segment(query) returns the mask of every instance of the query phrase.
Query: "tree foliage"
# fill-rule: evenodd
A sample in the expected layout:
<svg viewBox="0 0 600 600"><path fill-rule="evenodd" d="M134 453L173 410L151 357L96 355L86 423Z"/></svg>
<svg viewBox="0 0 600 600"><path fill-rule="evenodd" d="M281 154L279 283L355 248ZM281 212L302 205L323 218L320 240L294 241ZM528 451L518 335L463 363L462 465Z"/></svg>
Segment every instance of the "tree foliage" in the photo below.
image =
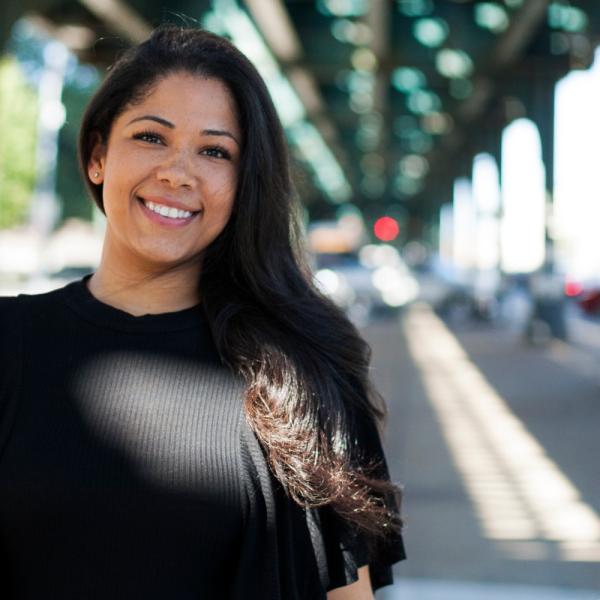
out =
<svg viewBox="0 0 600 600"><path fill-rule="evenodd" d="M16 60L11 56L0 57L0 228L5 228L20 224L26 220L35 183L35 160L37 129L37 97L35 92L27 83Z"/></svg>

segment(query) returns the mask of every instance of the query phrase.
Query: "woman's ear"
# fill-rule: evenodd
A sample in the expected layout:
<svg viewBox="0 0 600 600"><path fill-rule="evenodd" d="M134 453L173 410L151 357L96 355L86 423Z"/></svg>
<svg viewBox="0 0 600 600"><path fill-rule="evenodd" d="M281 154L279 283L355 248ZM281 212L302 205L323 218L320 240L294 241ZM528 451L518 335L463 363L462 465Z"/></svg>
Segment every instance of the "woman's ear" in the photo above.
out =
<svg viewBox="0 0 600 600"><path fill-rule="evenodd" d="M103 183L104 179L105 171L106 144L103 142L99 133L95 133L92 138L92 150L87 167L88 177L92 183L98 185Z"/></svg>

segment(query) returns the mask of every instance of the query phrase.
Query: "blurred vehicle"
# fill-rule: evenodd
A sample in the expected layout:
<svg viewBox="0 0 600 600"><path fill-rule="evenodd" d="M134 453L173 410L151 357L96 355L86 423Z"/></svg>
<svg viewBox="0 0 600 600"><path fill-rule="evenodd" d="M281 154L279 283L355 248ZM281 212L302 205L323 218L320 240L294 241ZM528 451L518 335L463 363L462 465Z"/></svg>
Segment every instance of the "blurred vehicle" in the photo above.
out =
<svg viewBox="0 0 600 600"><path fill-rule="evenodd" d="M555 338L567 341L568 331L565 310L565 275L559 272L548 262L540 269L530 275L530 288L533 300L533 309L525 332L526 340L531 343L545 343Z"/></svg>
<svg viewBox="0 0 600 600"><path fill-rule="evenodd" d="M588 289L581 293L577 300L577 303L584 312L589 315L596 315L600 314L600 287L593 289Z"/></svg>
<svg viewBox="0 0 600 600"><path fill-rule="evenodd" d="M600 315L600 281L595 279L585 281L567 280L565 287L565 292L568 297L572 298L584 314L588 316L595 316Z"/></svg>
<svg viewBox="0 0 600 600"><path fill-rule="evenodd" d="M420 288L419 298L432 306L445 321L455 324L473 320L480 321L491 321L497 317L499 312L498 298L500 285L500 275L498 269L461 270L442 260L439 256L433 255L427 264L421 266L418 273L418 280Z"/></svg>
<svg viewBox="0 0 600 600"><path fill-rule="evenodd" d="M332 252L318 252L314 254L315 281L320 290L345 311L354 322L363 324L378 315L393 314L401 307L417 298L419 287L417 282L395 248L385 244L374 244L365 246L358 251Z"/></svg>

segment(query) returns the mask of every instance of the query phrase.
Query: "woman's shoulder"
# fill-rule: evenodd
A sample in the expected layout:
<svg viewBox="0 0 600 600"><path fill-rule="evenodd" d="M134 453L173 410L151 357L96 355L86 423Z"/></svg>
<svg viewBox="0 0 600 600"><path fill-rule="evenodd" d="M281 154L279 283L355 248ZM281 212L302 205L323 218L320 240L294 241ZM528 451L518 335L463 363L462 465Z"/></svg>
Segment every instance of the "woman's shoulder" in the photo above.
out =
<svg viewBox="0 0 600 600"><path fill-rule="evenodd" d="M23 319L21 314L22 308L22 300L20 296L5 296L0 298L0 359L2 366L2 372L7 373L11 371L13 363L17 360L22 334L22 325Z"/></svg>
<svg viewBox="0 0 600 600"><path fill-rule="evenodd" d="M8 353L9 357L14 355L14 345L17 339L21 337L24 324L39 318L45 321L52 321L52 315L50 309L63 294L63 288L47 292L34 294L22 294L14 296L0 296L0 352L3 360Z"/></svg>
<svg viewBox="0 0 600 600"><path fill-rule="evenodd" d="M0 327L10 326L14 326L20 321L36 314L40 314L40 310L45 313L50 307L62 304L69 287L73 287L72 283L64 286L46 291L31 293L22 293L12 296L0 296ZM20 319L17 317L22 314Z"/></svg>
<svg viewBox="0 0 600 600"><path fill-rule="evenodd" d="M20 309L20 298L17 296L0 296L0 340L5 340L8 334L18 327L20 320L18 317Z"/></svg>
<svg viewBox="0 0 600 600"><path fill-rule="evenodd" d="M19 302L20 296L0 296L0 318L4 317L8 312L16 310L16 307Z"/></svg>
<svg viewBox="0 0 600 600"><path fill-rule="evenodd" d="M1 425L3 421L8 407L7 401L14 389L19 376L19 367L22 355L20 301L18 297L0 297L0 365L0 420Z"/></svg>
<svg viewBox="0 0 600 600"><path fill-rule="evenodd" d="M32 304L37 306L50 303L62 296L67 288L70 284L62 287L51 289L48 291L37 292L33 293L23 292L16 295L4 296L0 295L0 320L11 313L15 313Z"/></svg>

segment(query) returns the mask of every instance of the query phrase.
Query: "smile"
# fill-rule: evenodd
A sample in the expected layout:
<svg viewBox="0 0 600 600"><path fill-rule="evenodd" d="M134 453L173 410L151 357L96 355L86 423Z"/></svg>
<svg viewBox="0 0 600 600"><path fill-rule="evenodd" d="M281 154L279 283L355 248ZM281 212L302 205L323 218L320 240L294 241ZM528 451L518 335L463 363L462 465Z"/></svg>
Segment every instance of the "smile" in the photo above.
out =
<svg viewBox="0 0 600 600"><path fill-rule="evenodd" d="M180 205L179 207L162 204L155 199L151 200L136 196L139 206L146 217L156 225L169 229L177 229L188 226L203 214L203 209L196 211L190 211Z"/></svg>
<svg viewBox="0 0 600 600"><path fill-rule="evenodd" d="M177 209L178 208L171 207L148 201L142 199L143 204L150 210L157 214L167 218L174 219L183 219L191 217L194 213L190 211Z"/></svg>

